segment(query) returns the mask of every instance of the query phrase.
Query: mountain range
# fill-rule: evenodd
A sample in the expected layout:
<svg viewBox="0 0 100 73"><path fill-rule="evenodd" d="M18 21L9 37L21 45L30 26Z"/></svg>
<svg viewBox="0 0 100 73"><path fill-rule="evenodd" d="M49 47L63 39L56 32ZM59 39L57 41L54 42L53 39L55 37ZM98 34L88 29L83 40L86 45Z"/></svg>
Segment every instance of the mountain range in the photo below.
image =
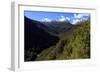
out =
<svg viewBox="0 0 100 73"><path fill-rule="evenodd" d="M78 35L79 36L80 40L80 42L75 41L76 44L80 44L82 37L87 36L88 38L84 38L84 39L88 39L86 40L85 41L84 43L83 41L84 45L86 41L89 40L88 34L89 34L89 31L88 32L87 34L81 34L82 35L84 35L80 37L80 35L81 32L85 33L84 32L86 29L85 27L90 24L87 22L89 21L84 21L77 24L78 25L73 25L68 21L58 22L60 21L43 22L35 20L30 19L26 17L24 17L24 26L25 24L24 29L24 48L25 52L24 56L24 60L27 61L44 60L62 59L77 58L75 57L77 56L73 57L73 49L75 49L75 46L73 48L72 45L69 44L72 42L74 42L74 40L71 39L75 39ZM86 58L90 56L89 54L89 42L85 45L87 45L88 43L88 56L86 52L85 56L86 55L85 59ZM87 30L88 30L90 29L88 27ZM83 56L79 57L82 58L83 58ZM77 52L76 50L76 55L77 53ZM84 23L84 27L83 25ZM77 35L76 33L77 31ZM81 46L83 46L82 44ZM77 46L76 48L77 49Z"/></svg>

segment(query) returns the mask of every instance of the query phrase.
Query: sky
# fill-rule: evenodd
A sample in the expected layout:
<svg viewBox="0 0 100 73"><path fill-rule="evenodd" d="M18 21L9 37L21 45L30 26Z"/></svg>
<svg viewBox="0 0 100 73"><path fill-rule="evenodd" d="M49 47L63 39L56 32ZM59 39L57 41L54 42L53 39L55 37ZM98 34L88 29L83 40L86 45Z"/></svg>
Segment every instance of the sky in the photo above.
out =
<svg viewBox="0 0 100 73"><path fill-rule="evenodd" d="M44 22L45 21L49 22L54 21L58 21L63 22L64 21L68 21L72 24L76 24L76 23L81 21L84 20L88 20L90 18L90 14L88 13L69 13L65 12L67 13L61 12L50 12L36 11L24 11L24 16L25 16L31 19Z"/></svg>

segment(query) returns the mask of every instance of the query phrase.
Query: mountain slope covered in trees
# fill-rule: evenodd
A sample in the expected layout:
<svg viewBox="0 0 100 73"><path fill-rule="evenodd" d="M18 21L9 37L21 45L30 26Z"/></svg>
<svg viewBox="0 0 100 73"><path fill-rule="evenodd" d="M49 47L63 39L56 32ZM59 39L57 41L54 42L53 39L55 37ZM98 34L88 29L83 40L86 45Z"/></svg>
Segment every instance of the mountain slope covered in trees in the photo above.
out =
<svg viewBox="0 0 100 73"><path fill-rule="evenodd" d="M90 58L90 22L88 21L83 21L85 22L80 22L79 25L77 25L74 27L69 31L64 34L60 40L56 45L46 49L41 53L39 54L36 60L54 60L52 59L58 60L73 59L83 59ZM71 33L68 33L69 32Z"/></svg>
<svg viewBox="0 0 100 73"><path fill-rule="evenodd" d="M62 23L54 22L48 23L40 22L33 20L30 19L25 17L25 55L24 57L25 61L36 61L34 60L38 61L41 60L39 61L46 60L57 60L74 59L83 59L90 58L90 24L89 20L85 21L82 21L78 23L75 25L73 25L68 22L60 22Z"/></svg>

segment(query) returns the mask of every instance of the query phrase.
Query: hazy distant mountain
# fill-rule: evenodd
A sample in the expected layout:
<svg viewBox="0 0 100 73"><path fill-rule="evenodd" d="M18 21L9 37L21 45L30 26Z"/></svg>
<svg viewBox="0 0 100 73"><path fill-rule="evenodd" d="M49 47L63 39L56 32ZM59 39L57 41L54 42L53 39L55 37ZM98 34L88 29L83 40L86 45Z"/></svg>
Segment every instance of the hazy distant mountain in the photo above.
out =
<svg viewBox="0 0 100 73"><path fill-rule="evenodd" d="M70 29L73 25L68 21L61 22L59 21L53 21L49 22L41 22L46 26L48 27L44 29L47 30L47 31L57 35L58 34L59 36L59 34L64 32Z"/></svg>

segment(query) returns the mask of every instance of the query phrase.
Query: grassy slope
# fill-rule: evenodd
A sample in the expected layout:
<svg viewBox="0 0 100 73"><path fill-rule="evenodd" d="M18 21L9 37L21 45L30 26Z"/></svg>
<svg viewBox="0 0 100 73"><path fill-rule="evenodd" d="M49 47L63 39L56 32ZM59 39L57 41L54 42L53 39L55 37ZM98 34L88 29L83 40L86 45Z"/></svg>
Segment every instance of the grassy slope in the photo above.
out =
<svg viewBox="0 0 100 73"><path fill-rule="evenodd" d="M77 59L90 58L90 22L88 21L84 21L86 22L82 22L78 23L81 25L73 27L72 29L68 31L61 34L60 35L60 41L54 46L52 46L46 49L39 54L36 60L51 60L55 59L59 60L62 59L60 60L65 59Z"/></svg>

